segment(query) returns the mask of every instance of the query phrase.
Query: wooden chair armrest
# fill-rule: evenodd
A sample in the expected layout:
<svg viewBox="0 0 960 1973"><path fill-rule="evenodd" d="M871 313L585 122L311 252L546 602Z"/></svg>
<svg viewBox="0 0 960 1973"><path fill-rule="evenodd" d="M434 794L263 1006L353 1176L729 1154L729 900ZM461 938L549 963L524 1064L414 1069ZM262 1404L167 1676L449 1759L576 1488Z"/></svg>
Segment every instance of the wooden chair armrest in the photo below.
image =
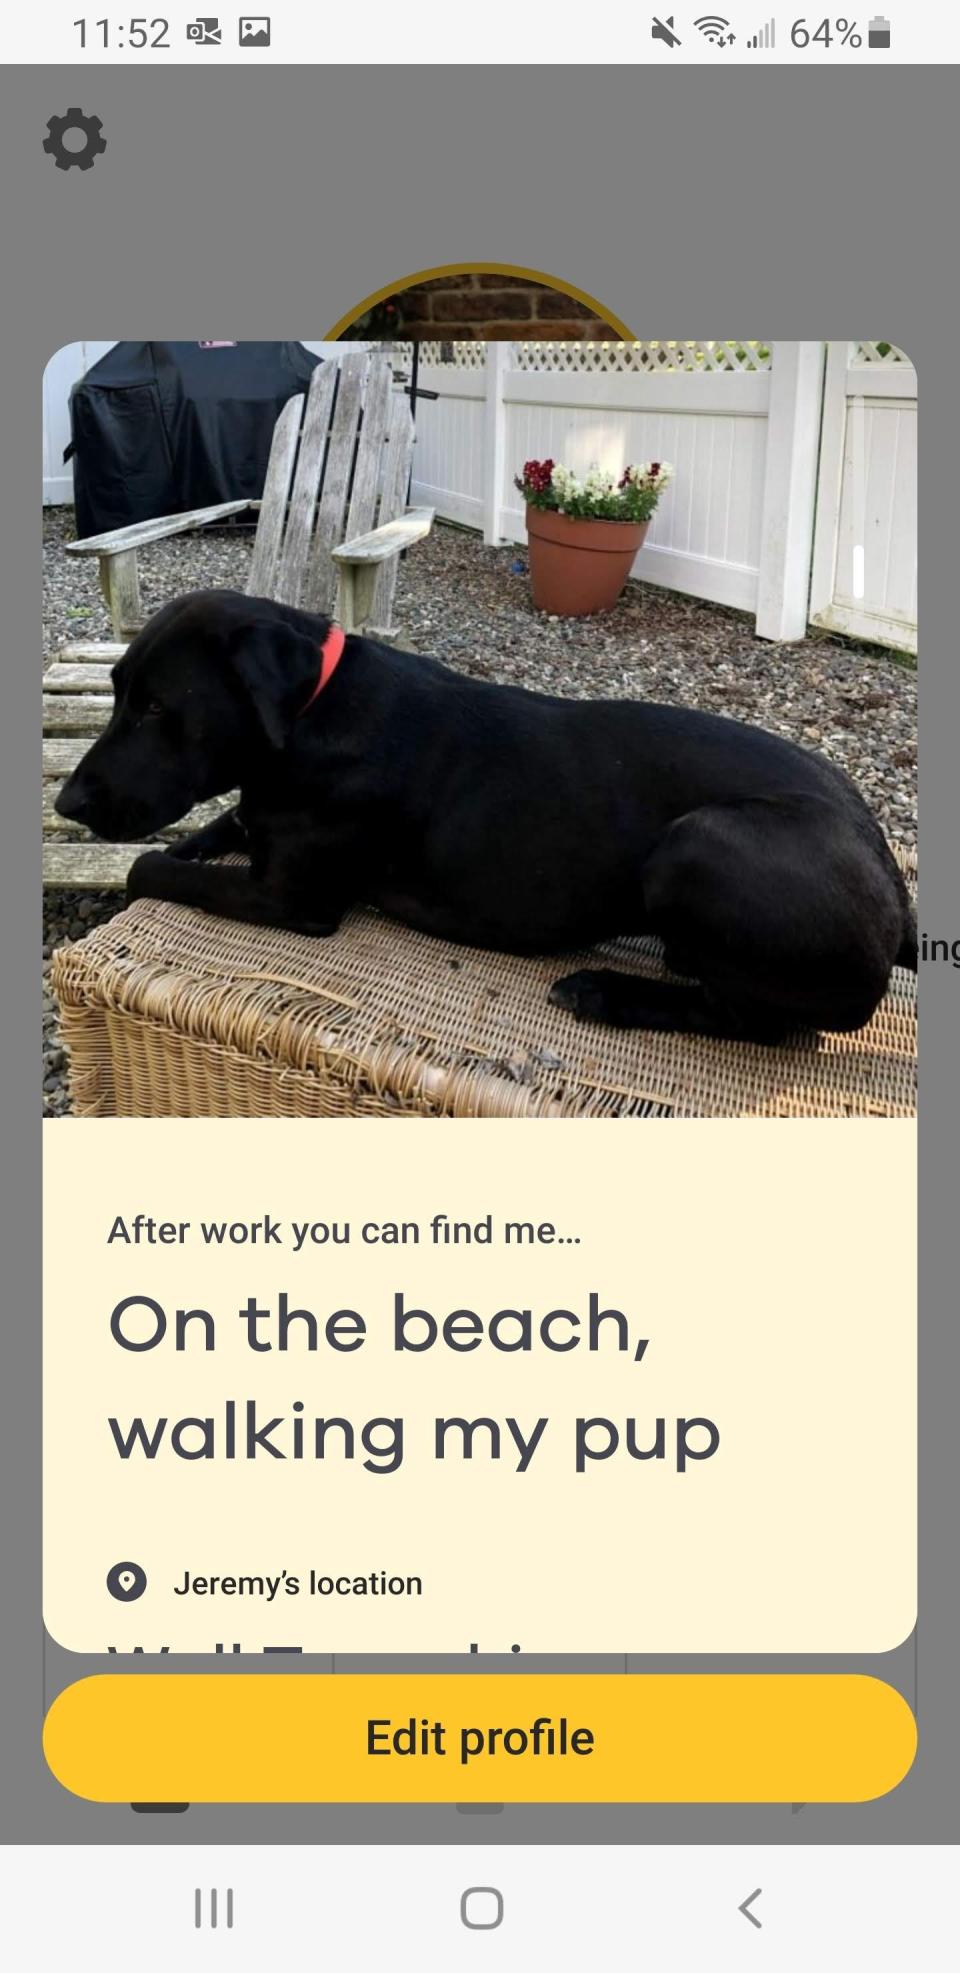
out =
<svg viewBox="0 0 960 1973"><path fill-rule="evenodd" d="M82 556L96 555L109 557L134 551L139 547L181 532L200 527L245 510L253 504L250 500L239 500L181 513L156 518L65 544L67 553Z"/></svg>
<svg viewBox="0 0 960 1973"><path fill-rule="evenodd" d="M378 571L381 566L428 533L433 523L434 509L410 509L406 514L332 550L332 558L337 567L337 618L344 630L355 633L365 629L375 635L373 620L378 584Z"/></svg>
<svg viewBox="0 0 960 1973"><path fill-rule="evenodd" d="M435 511L431 508L409 509L404 515L333 549L332 557L335 562L348 566L360 566L378 563L387 559L426 536L432 527Z"/></svg>

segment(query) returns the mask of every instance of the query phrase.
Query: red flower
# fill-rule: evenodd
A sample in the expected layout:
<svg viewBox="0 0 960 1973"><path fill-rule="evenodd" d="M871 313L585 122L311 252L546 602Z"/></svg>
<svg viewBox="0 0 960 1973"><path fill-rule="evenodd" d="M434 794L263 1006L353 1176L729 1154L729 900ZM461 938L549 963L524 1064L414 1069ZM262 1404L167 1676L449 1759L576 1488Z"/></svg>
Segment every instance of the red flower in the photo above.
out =
<svg viewBox="0 0 960 1973"><path fill-rule="evenodd" d="M550 486L554 463L552 459L542 461L530 460L524 468L524 476L537 492L545 492Z"/></svg>

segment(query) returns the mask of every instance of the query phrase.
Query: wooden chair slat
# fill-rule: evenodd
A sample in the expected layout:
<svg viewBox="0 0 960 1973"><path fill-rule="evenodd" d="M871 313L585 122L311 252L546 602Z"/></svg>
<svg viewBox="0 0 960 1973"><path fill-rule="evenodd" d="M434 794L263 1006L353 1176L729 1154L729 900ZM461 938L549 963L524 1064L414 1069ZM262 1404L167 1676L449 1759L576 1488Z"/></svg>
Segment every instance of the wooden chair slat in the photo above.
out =
<svg viewBox="0 0 960 1973"><path fill-rule="evenodd" d="M398 520L404 513L407 506L415 433L411 407L407 398L396 394L391 403L381 497L378 520L380 525ZM386 628L390 627L399 565L399 556L394 555L385 561L378 572L373 609L374 625Z"/></svg>
<svg viewBox="0 0 960 1973"><path fill-rule="evenodd" d="M359 431L352 484L343 540L350 540L371 530L374 526L385 461L385 444L393 378L387 364L379 362L370 365L364 396L362 424Z"/></svg>
<svg viewBox="0 0 960 1973"><path fill-rule="evenodd" d="M271 446L260 515L247 584L246 594L273 598L279 556L305 401L305 395L301 394L288 400L277 422Z"/></svg>
<svg viewBox="0 0 960 1973"><path fill-rule="evenodd" d="M336 376L336 365L328 362L318 366L311 379L301 433L299 451L284 539L279 561L275 592L276 600L298 607L303 594L328 442Z"/></svg>
<svg viewBox="0 0 960 1973"><path fill-rule="evenodd" d="M345 539L345 519L369 358L363 351L347 354L339 367L338 386L322 490L319 499L312 555L304 591L304 607L321 612L329 612L335 591L335 574L330 551Z"/></svg>

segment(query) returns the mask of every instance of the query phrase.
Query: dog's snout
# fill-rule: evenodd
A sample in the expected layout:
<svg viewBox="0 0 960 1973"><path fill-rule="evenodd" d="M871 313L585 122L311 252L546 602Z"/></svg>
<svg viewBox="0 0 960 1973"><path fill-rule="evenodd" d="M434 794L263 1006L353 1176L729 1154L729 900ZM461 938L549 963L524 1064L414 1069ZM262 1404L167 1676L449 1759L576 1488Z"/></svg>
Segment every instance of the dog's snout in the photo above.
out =
<svg viewBox="0 0 960 1973"><path fill-rule="evenodd" d="M169 808L145 802L140 791L133 789L116 775L115 768L98 754L91 764L84 758L53 799L55 811L64 820L81 826L107 841L135 840L141 835L150 834L184 812L189 803L180 803Z"/></svg>
<svg viewBox="0 0 960 1973"><path fill-rule="evenodd" d="M83 821L89 800L89 793L85 781L75 772L59 791L54 803L55 810L64 820Z"/></svg>

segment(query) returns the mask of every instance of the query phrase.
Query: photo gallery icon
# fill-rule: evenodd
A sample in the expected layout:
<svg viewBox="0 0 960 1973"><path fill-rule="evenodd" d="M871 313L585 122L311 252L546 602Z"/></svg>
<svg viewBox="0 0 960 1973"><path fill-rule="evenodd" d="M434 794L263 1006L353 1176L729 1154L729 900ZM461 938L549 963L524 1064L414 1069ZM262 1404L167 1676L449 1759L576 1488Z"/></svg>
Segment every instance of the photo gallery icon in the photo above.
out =
<svg viewBox="0 0 960 1973"><path fill-rule="evenodd" d="M269 17L241 17L239 25L239 38L241 47L269 47L271 38L271 22Z"/></svg>

